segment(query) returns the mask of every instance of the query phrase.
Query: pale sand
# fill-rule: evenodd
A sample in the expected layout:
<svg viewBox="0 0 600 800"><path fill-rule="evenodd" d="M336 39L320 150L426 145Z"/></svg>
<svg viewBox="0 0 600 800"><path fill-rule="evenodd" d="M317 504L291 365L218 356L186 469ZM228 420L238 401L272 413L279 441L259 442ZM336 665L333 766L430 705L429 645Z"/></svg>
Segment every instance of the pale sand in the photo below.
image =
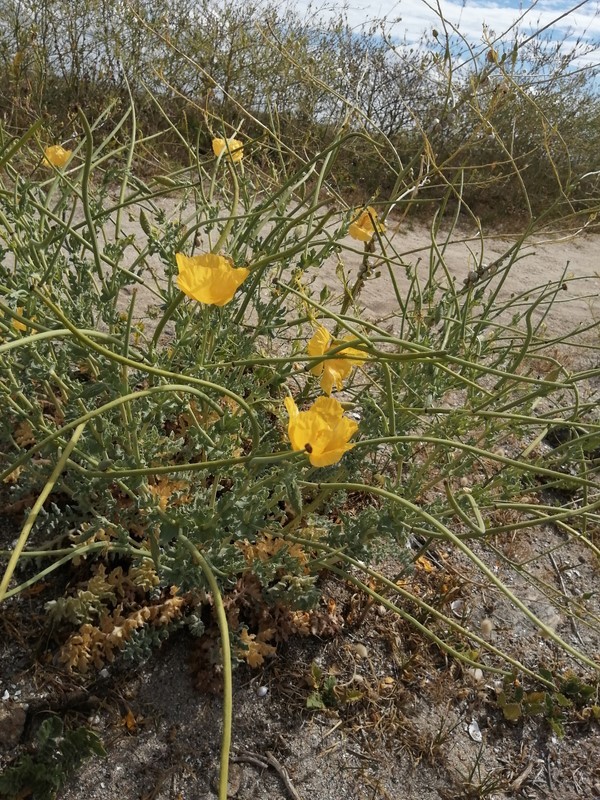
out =
<svg viewBox="0 0 600 800"><path fill-rule="evenodd" d="M483 301L499 280L503 283L494 307L506 303L511 296L524 295L514 309L523 313L548 285L560 281L562 286L545 321L546 327L540 332L547 339L578 329L584 329L600 320L599 290L600 286L599 241L596 235L584 232L574 235L541 232L529 238L521 247L513 264L507 258L484 290ZM490 234L481 239L475 231L457 227L449 240L443 231L438 234L433 246L430 230L424 223L408 221L388 225L386 251L390 266L382 259L380 246L370 258L371 272L361 291L357 306L370 321L382 321L400 313L390 274L392 270L401 295L405 298L409 283L406 272L406 265L417 272L421 288L427 280L431 262L443 260L448 276L453 279L456 291L465 293L464 281L477 267L491 264L508 251L517 239L517 235ZM307 269L302 280L311 287L313 299L318 300L319 292L326 284L331 290L334 298L328 302L334 312L338 311L342 285L336 271L342 263L349 287L353 285L362 263L362 244L346 236L339 257L330 257L320 266ZM164 269L157 255L147 258L147 285L137 287L136 316L143 316L147 307L158 305L153 274L163 283ZM143 246L147 239L138 223L139 211L133 208L124 226L126 233L133 234L138 245ZM170 222L189 221L190 207L181 214L180 207L173 200L161 203ZM597 326L581 334L579 341L598 345ZM533 313L534 324L547 310L547 304L543 303ZM449 282L442 267L437 268L437 278L443 285ZM498 317L505 324L511 324L512 310ZM128 302L128 289L119 302L124 308ZM208 249L205 239L196 250Z"/></svg>

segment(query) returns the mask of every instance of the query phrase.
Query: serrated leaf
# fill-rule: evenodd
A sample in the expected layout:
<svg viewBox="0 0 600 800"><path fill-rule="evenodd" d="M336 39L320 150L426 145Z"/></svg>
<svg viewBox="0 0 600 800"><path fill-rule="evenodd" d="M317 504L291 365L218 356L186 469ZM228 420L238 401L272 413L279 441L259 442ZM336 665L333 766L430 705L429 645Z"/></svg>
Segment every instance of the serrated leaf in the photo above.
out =
<svg viewBox="0 0 600 800"><path fill-rule="evenodd" d="M586 701L590 699L591 697L595 695L596 689L595 687L586 684L582 684L579 689L579 695Z"/></svg>
<svg viewBox="0 0 600 800"><path fill-rule="evenodd" d="M296 479L292 479L288 486L288 500L292 509L297 516L302 516L303 502L302 495Z"/></svg>
<svg viewBox="0 0 600 800"><path fill-rule="evenodd" d="M325 705L321 696L318 691L313 691L308 697L306 701L306 707L310 709L316 709L321 710L325 709Z"/></svg>
<svg viewBox="0 0 600 800"><path fill-rule="evenodd" d="M517 721L521 717L522 713L521 707L519 703L506 703L502 708L503 714L506 720L513 721Z"/></svg>
<svg viewBox="0 0 600 800"><path fill-rule="evenodd" d="M550 726L553 731L558 738L564 738L564 728L560 720L554 718L550 718L549 721Z"/></svg>
<svg viewBox="0 0 600 800"><path fill-rule="evenodd" d="M337 704L337 697L335 691L337 681L334 675L328 675L323 682L323 685L321 691L321 695L326 707L335 707Z"/></svg>
<svg viewBox="0 0 600 800"><path fill-rule="evenodd" d="M143 209L141 208L139 218L140 226L145 234L149 236L151 232L151 226L147 216Z"/></svg>
<svg viewBox="0 0 600 800"><path fill-rule="evenodd" d="M365 696L363 692L359 690L355 689L350 689L345 692L343 699L345 703L352 703L356 702L360 700Z"/></svg>
<svg viewBox="0 0 600 800"><path fill-rule="evenodd" d="M543 667L539 667L539 673L541 677L550 682L554 683L554 677L551 671Z"/></svg>
<svg viewBox="0 0 600 800"><path fill-rule="evenodd" d="M530 692L525 697L525 702L529 704L542 703L545 701L546 696L546 692Z"/></svg>
<svg viewBox="0 0 600 800"><path fill-rule="evenodd" d="M524 696L524 691L522 687L523 686L517 686L515 689L515 700L518 704L519 703L521 702Z"/></svg>
<svg viewBox="0 0 600 800"><path fill-rule="evenodd" d="M536 715L543 714L547 709L547 692L533 692L526 695L524 701L526 705L525 710L529 715Z"/></svg>
<svg viewBox="0 0 600 800"><path fill-rule="evenodd" d="M532 716L542 715L545 711L545 705L541 703L536 703L532 704L527 704L527 713Z"/></svg>
<svg viewBox="0 0 600 800"><path fill-rule="evenodd" d="M572 705L572 701L563 694L561 693L556 693L553 698L557 705L563 708L570 708Z"/></svg>
<svg viewBox="0 0 600 800"><path fill-rule="evenodd" d="M311 665L311 670L312 684L315 688L319 686L323 675L323 671L314 660Z"/></svg>

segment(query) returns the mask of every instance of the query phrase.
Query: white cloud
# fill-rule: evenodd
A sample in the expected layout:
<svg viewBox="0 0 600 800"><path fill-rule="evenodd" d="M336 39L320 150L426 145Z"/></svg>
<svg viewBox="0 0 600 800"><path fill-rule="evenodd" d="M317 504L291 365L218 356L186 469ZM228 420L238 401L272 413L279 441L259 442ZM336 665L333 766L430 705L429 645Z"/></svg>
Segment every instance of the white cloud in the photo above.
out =
<svg viewBox="0 0 600 800"><path fill-rule="evenodd" d="M475 43L482 41L484 25L498 36L511 30L520 17L519 28L523 34L529 34L548 25L554 36L561 38L568 33L575 37L580 36L589 41L597 41L600 36L600 2L589 0L577 10L558 20L560 16L576 7L577 3L570 0L540 0L536 3L524 3L521 10L506 3L481 0L440 0L439 5L444 19L458 28L462 36ZM425 30L430 31L434 27L443 32L440 18L435 9L438 3L424 0L380 0L379 4L352 5L347 8L350 23L357 26L364 24L366 20L386 17L390 20L400 17L400 21L393 26L394 37L405 38L410 42L417 41Z"/></svg>

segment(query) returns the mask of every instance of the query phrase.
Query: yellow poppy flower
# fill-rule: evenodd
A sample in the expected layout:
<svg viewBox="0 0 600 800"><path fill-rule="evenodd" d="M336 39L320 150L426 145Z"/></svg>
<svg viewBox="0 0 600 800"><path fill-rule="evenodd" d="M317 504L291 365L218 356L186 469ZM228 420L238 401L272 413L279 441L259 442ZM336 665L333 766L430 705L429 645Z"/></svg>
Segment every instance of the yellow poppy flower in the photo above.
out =
<svg viewBox="0 0 600 800"><path fill-rule="evenodd" d="M59 145L53 145L46 148L44 156L43 165L47 167L52 167L63 168L67 164L71 157L72 151L66 149Z"/></svg>
<svg viewBox="0 0 600 800"><path fill-rule="evenodd" d="M242 160L243 156L243 144L241 141L234 138L230 138L226 140L222 138L215 138L212 142L212 148L215 155L218 158L223 152L230 157L233 162L238 162Z"/></svg>
<svg viewBox="0 0 600 800"><path fill-rule="evenodd" d="M236 291L249 274L249 270L245 268L234 268L226 258L215 254L205 254L189 257L181 253L176 253L176 260L179 272L177 280L178 286L185 294L201 303L212 305L222 306L231 301Z"/></svg>
<svg viewBox="0 0 600 800"><path fill-rule="evenodd" d="M288 433L292 447L296 451L302 450L307 453L311 464L316 467L324 467L337 463L347 451L355 446L348 441L358 429L358 423L343 416L343 408L335 398L319 397L308 410L300 412L292 398L288 396L284 401L289 416Z"/></svg>
<svg viewBox="0 0 600 800"><path fill-rule="evenodd" d="M343 381L347 379L355 366L365 361L365 354L353 347L346 347L336 353L336 357L325 360L311 368L311 373L317 376L321 375L320 385L324 392L330 396L333 389L341 390L343 386ZM306 347L309 356L314 357L323 356L332 348L330 344L332 337L329 331L320 325ZM354 336L349 336L340 341L354 341ZM341 343L337 341L333 346Z"/></svg>
<svg viewBox="0 0 600 800"><path fill-rule="evenodd" d="M22 322L18 320L13 318L12 321L12 325L15 330L22 332L28 330L28 326ZM24 307L17 307L17 313L21 316L23 316ZM31 319L35 320L35 317Z"/></svg>
<svg viewBox="0 0 600 800"><path fill-rule="evenodd" d="M350 236L355 239L366 243L370 242L375 231L382 232L385 230L385 226L377 221L377 212L373 207L370 206L358 213L351 223L349 229Z"/></svg>

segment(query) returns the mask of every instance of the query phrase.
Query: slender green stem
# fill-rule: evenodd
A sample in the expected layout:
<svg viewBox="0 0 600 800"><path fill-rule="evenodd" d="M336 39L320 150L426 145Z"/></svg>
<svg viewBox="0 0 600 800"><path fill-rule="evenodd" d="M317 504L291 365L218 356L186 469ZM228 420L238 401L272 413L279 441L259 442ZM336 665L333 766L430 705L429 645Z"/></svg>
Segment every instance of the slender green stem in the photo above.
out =
<svg viewBox="0 0 600 800"><path fill-rule="evenodd" d="M232 164L228 162L228 166L231 174L234 188L234 192L231 211L216 243L211 249L211 253L218 254L225 243L230 233L235 221L239 199L239 184L235 170ZM151 345L154 349L158 343L165 326L185 296L185 292L179 291L173 298L165 311L156 328L153 336Z"/></svg>
<svg viewBox="0 0 600 800"><path fill-rule="evenodd" d="M329 483L325 485L333 491L339 490L379 495L410 510L429 524L445 539L453 544L469 558L489 580L496 587L548 638L553 641L574 658L595 670L600 671L600 665L562 639L553 629L541 620L523 603L465 543L460 537L454 534L444 525L423 509L406 499L384 489L359 483ZM322 488L322 483L299 482L299 486Z"/></svg>
<svg viewBox="0 0 600 800"><path fill-rule="evenodd" d="M12 158L27 142L31 138L32 138L43 124L44 120L40 118L18 139L11 145L5 149L0 156L0 169L10 162Z"/></svg>
<svg viewBox="0 0 600 800"><path fill-rule="evenodd" d="M53 563L19 585L5 592L3 600L17 595L45 578L63 565L80 556L95 552L109 553L120 553L135 556L147 560L151 560L150 554L128 545L107 544L106 542L96 542L85 546L51 551L22 551L19 558L30 557L34 558L63 556ZM4 555L4 551L0 551L0 555Z"/></svg>
<svg viewBox="0 0 600 800"><path fill-rule="evenodd" d="M341 560L354 569L358 569L385 586L392 592L399 595L406 601L413 603L419 608L453 630L473 641L481 647L524 673L546 684L545 679L477 634L467 629L455 620L443 614L420 597L404 588L399 582L393 582L377 571L352 558L339 549L334 549L323 543L289 534L283 537L312 549L318 549L327 552L329 556ZM346 570L337 569L328 563L327 567L345 579L353 582L369 595L417 628L427 637L436 642L441 648L461 661L465 661L465 655L454 650L412 615L358 580ZM495 668L489 667L481 662L476 662L466 659L472 666L497 672Z"/></svg>
<svg viewBox="0 0 600 800"><path fill-rule="evenodd" d="M220 413L221 409L215 404L211 403L210 399L202 392L185 384L158 386L124 395L88 412L53 432L39 442L35 443L0 474L0 482L10 474L16 467L20 466L28 460L36 453L42 450L49 444L73 429L113 409L118 408L131 401L167 392L182 392L194 394L210 404L212 408ZM100 472L97 474L113 474L106 472ZM143 469L141 474L146 474ZM125 476L129 473L125 471Z"/></svg>
<svg viewBox="0 0 600 800"><path fill-rule="evenodd" d="M213 601L221 638L221 645L223 665L223 726L221 748L219 784L219 800L227 800L229 759L231 745L233 700L231 650L227 618L219 588L211 566L198 549L181 531L178 535L179 540L188 550L192 558L201 568L210 588L213 597Z"/></svg>
<svg viewBox="0 0 600 800"><path fill-rule="evenodd" d="M91 181L92 164L93 154L93 135L88 121L82 109L78 107L78 116L84 131L85 137L85 157L81 182L82 203L89 234L89 243L91 246L96 271L101 284L104 284L104 277L102 269L102 263L96 235L96 226L91 211L91 207L89 193L89 188Z"/></svg>
<svg viewBox="0 0 600 800"><path fill-rule="evenodd" d="M173 315L179 305L185 297L185 293L182 291L178 291L173 297L158 324L156 327L151 343L152 348L156 347L160 339L160 337L166 325Z"/></svg>
<svg viewBox="0 0 600 800"><path fill-rule="evenodd" d="M54 469L29 513L10 558L0 585L0 603L6 596L7 589L21 554L26 544L34 524L44 504L54 487L65 467L72 451L84 430L85 422L77 426L69 442L63 451Z"/></svg>
<svg viewBox="0 0 600 800"><path fill-rule="evenodd" d="M299 459L305 455L302 451L285 450L287 451L277 452L264 456L249 455L226 459L228 458L182 464L173 464L158 466L149 466L142 468L99 471L81 468L79 469L90 477L104 477L108 479L168 474L176 474L180 472L197 472L211 470L218 470L234 466L244 466L250 467L274 465L281 462ZM11 466L10 472L15 467ZM268 483L273 479L269 478Z"/></svg>
<svg viewBox="0 0 600 800"><path fill-rule="evenodd" d="M497 452L483 449L460 441L423 435L423 436L409 435L411 436L392 436L360 440L355 443L355 447L371 447L382 444L406 443L410 442L420 444L426 443L437 444L449 448L462 450L484 458L516 468L523 472L551 477L561 481L565 479L564 473L507 457ZM569 480L578 485L598 489L597 485L592 481L569 475Z"/></svg>
<svg viewBox="0 0 600 800"><path fill-rule="evenodd" d="M207 388L229 397L237 402L245 411L250 421L253 439L253 449L257 448L260 437L260 432L256 418L248 403L239 395L225 387L211 382L180 373L175 373L155 367L149 364L126 357L98 345L68 320L57 305L38 289L33 289L34 293L45 303L78 340L94 351L117 363L125 364L141 371L167 379L184 380L193 385Z"/></svg>

